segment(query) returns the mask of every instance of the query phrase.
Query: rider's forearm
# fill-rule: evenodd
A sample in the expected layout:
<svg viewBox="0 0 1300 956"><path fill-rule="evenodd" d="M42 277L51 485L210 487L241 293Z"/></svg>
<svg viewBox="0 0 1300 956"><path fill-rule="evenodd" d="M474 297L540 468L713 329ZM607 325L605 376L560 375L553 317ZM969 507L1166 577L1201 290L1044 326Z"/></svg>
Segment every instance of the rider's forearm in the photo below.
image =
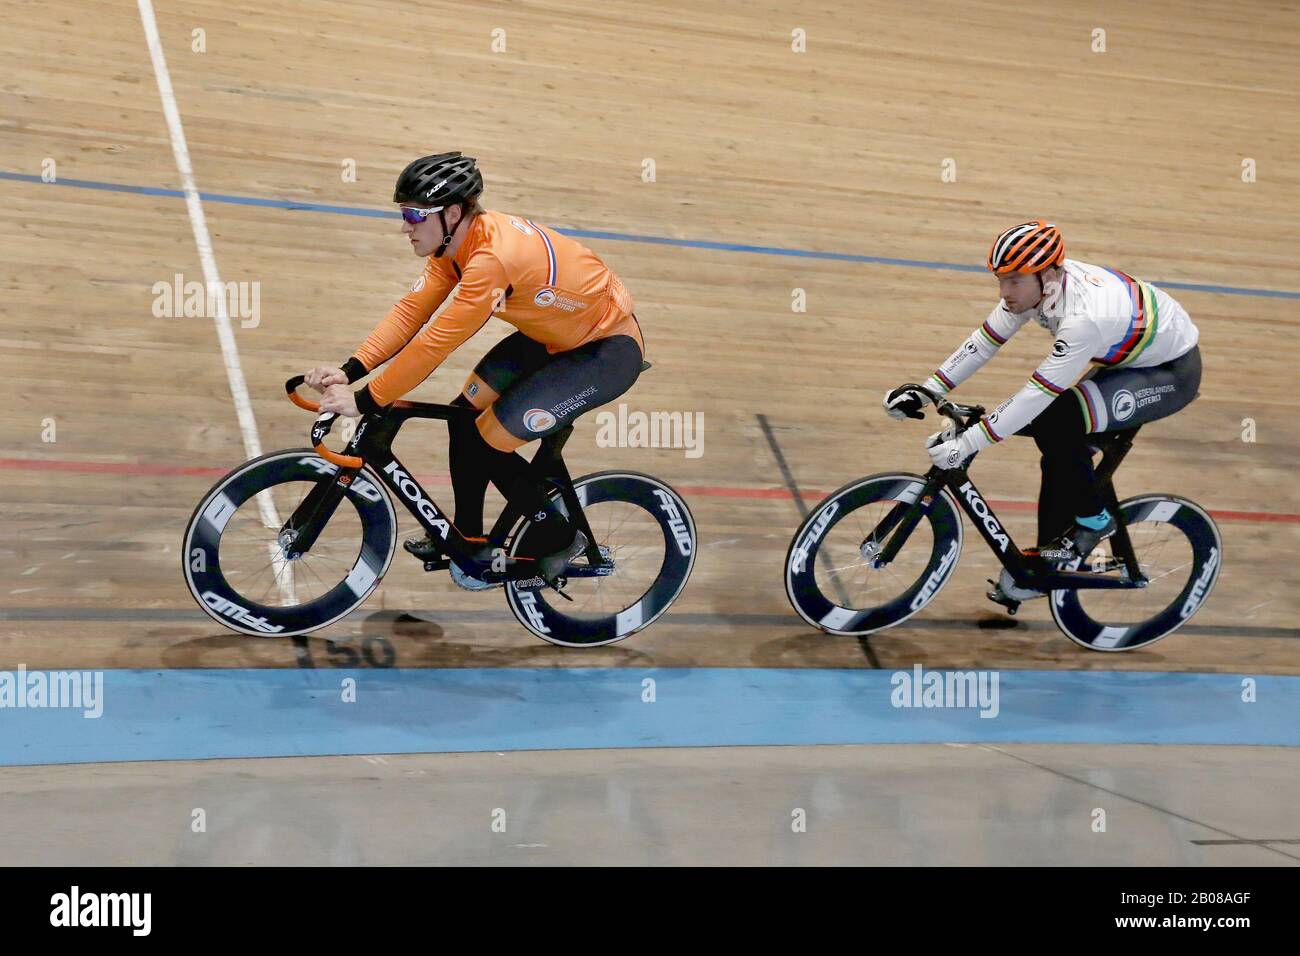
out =
<svg viewBox="0 0 1300 956"><path fill-rule="evenodd" d="M487 315L473 325L458 324L454 318L448 323L448 314L444 314L408 345L390 362L383 372L356 393L357 409L363 414L376 412L400 398L420 384L461 344L478 331L487 320Z"/></svg>
<svg viewBox="0 0 1300 956"><path fill-rule="evenodd" d="M402 350L415 336L428 320L437 303L425 301L425 296L409 294L394 305L353 355L367 369L376 368Z"/></svg>
<svg viewBox="0 0 1300 956"><path fill-rule="evenodd" d="M494 255L480 252L467 263L456 294L450 305L432 322L405 344L384 370L357 393L358 409L364 413L376 411L398 399L421 383L460 345L479 331L492 315L493 307L501 292L510 285L503 268ZM359 353L359 358L369 365L366 354Z"/></svg>
<svg viewBox="0 0 1300 956"><path fill-rule="evenodd" d="M1020 391L1002 403L991 413L985 416L970 430L977 438L977 449L1002 441L1007 437L1016 433L1029 424L1051 404L1056 395L1045 392L1042 387L1031 379Z"/></svg>
<svg viewBox="0 0 1300 956"><path fill-rule="evenodd" d="M936 394L945 395L974 374L996 355L1001 346L1023 325L1023 320L1019 320L999 305L990 314L983 324L974 331L927 379L923 384Z"/></svg>
<svg viewBox="0 0 1300 956"><path fill-rule="evenodd" d="M986 439L986 444L999 442L1027 426L1057 398L1070 389L1088 369L1095 342L1086 329L1062 329L1062 336L1054 345L1052 353L1040 364L1020 391L1001 404L990 414L981 419L976 427Z"/></svg>
<svg viewBox="0 0 1300 956"><path fill-rule="evenodd" d="M421 383L457 348L481 329L491 315L461 302L460 296L446 311L430 324L393 359L382 372L356 393L358 408L364 413L376 411L398 399Z"/></svg>

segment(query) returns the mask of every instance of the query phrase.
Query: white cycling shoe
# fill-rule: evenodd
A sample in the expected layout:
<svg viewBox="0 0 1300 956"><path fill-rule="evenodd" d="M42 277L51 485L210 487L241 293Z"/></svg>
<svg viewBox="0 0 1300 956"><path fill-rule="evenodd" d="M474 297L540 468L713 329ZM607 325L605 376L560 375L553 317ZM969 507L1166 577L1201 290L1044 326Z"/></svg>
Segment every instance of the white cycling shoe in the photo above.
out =
<svg viewBox="0 0 1300 956"><path fill-rule="evenodd" d="M458 587L468 591L480 591L502 586L503 582L490 583L464 572L453 560L450 565L450 574L453 581Z"/></svg>
<svg viewBox="0 0 1300 956"><path fill-rule="evenodd" d="M1015 601L1022 602L1039 598L1046 597L1046 592L1017 586L1009 571L1003 568L1000 573L996 586L1003 596Z"/></svg>

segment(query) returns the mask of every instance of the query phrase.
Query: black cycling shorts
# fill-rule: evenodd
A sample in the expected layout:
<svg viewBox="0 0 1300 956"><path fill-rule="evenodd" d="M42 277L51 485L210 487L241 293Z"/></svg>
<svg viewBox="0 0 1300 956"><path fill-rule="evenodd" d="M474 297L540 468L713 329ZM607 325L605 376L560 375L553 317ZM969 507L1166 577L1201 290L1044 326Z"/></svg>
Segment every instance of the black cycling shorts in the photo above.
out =
<svg viewBox="0 0 1300 956"><path fill-rule="evenodd" d="M566 427L580 414L613 401L632 387L642 370L643 358L640 344L632 336L618 334L590 342L569 351L551 354L544 345L516 331L494 346L477 365L464 386L463 395L484 413L478 417L478 427L485 440L498 450L509 451Z"/></svg>

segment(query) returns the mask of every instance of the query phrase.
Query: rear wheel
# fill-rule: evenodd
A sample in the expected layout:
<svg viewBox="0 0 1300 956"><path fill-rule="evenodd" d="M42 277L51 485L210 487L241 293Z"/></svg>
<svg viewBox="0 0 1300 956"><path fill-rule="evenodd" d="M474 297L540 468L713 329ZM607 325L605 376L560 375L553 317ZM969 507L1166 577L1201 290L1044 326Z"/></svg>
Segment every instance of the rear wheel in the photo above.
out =
<svg viewBox="0 0 1300 956"><path fill-rule="evenodd" d="M1150 645L1178 629L1201 607L1216 583L1222 561L1222 543L1216 524L1204 510L1186 498L1160 494L1135 497L1119 503L1142 575L1149 579L1146 588L1059 590L1050 593L1051 612L1058 626L1071 640L1092 650L1125 651ZM1078 558L1067 569L1078 570L1084 561Z"/></svg>
<svg viewBox="0 0 1300 956"><path fill-rule="evenodd" d="M563 646L598 646L622 640L653 623L680 596L693 567L697 546L695 525L685 502L670 486L646 474L610 471L592 474L575 480L573 487L603 558L594 568L586 556L580 556L570 565L564 590L572 602L548 588L511 581L506 586L508 604L520 623L544 641ZM526 544L531 522L523 521L511 541L508 553L515 555L527 552Z"/></svg>

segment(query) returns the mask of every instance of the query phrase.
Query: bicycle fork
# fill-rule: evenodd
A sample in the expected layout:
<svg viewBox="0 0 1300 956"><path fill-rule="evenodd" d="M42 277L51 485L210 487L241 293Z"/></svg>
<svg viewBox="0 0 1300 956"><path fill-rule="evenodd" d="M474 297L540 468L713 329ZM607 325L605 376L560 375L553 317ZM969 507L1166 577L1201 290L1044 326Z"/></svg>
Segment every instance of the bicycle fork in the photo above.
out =
<svg viewBox="0 0 1300 956"><path fill-rule="evenodd" d="M945 483L943 472L933 467L927 475L924 487L909 501L899 501L871 532L860 546L860 552L874 570L888 565L896 556L917 525L925 515L939 490ZM880 541L886 535L889 539L881 549Z"/></svg>

